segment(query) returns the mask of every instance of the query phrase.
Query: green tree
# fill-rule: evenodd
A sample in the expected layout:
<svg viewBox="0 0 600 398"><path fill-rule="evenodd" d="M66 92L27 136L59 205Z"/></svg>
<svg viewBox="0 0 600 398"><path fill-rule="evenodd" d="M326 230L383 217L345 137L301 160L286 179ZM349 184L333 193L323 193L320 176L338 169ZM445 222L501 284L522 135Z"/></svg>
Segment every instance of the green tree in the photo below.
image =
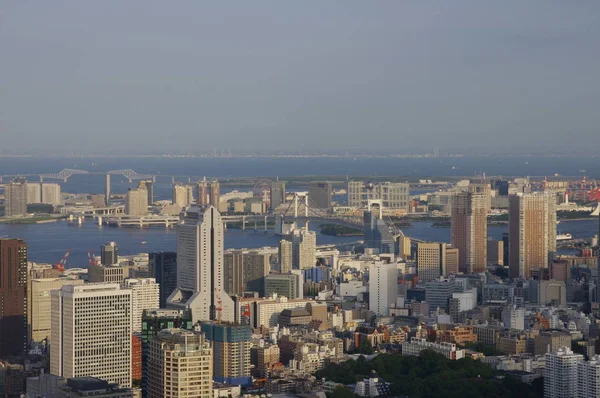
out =
<svg viewBox="0 0 600 398"><path fill-rule="evenodd" d="M365 338L366 339L362 339L360 343L358 348L358 352L365 355L370 355L374 353L373 347L372 346L369 340Z"/></svg>
<svg viewBox="0 0 600 398"><path fill-rule="evenodd" d="M353 391L352 392L349 388L340 385L340 386L335 387L335 389L330 393L328 395L329 398L355 398L355 395Z"/></svg>

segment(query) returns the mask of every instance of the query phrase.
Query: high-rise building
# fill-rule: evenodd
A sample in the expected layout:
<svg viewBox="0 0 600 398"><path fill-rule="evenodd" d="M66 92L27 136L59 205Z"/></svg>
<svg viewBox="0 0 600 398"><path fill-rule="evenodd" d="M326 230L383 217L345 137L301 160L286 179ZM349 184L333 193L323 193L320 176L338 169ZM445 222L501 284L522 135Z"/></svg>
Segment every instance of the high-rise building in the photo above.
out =
<svg viewBox="0 0 600 398"><path fill-rule="evenodd" d="M154 202L154 181L152 180L145 180L145 185L147 192L147 201L148 205L152 205Z"/></svg>
<svg viewBox="0 0 600 398"><path fill-rule="evenodd" d="M309 185L308 194L308 198L309 208L315 207L322 211L330 211L332 206L332 187L330 182L314 182Z"/></svg>
<svg viewBox="0 0 600 398"><path fill-rule="evenodd" d="M293 269L305 269L314 267L316 263L316 232L304 229L294 229L291 234L292 250L292 265Z"/></svg>
<svg viewBox="0 0 600 398"><path fill-rule="evenodd" d="M218 181L214 180L209 183L209 204L213 207L218 208L220 200L220 185Z"/></svg>
<svg viewBox="0 0 600 398"><path fill-rule="evenodd" d="M254 291L259 293L259 295L264 296L264 277L270 272L271 262L271 257L276 254L272 249L264 248L265 249L254 250L238 249L225 251L224 256L224 288L227 293L231 295L240 295L244 291Z"/></svg>
<svg viewBox="0 0 600 398"><path fill-rule="evenodd" d="M457 274L459 271L459 264L460 258L459 253L459 249L446 246L446 263L445 272L443 276L447 276Z"/></svg>
<svg viewBox="0 0 600 398"><path fill-rule="evenodd" d="M250 351L252 344L252 328L248 325L238 325L216 322L208 322L202 324L201 328L207 339L212 342L213 356L213 379L217 382L234 385L248 386L252 384L252 378L250 374L250 361L251 363Z"/></svg>
<svg viewBox="0 0 600 398"><path fill-rule="evenodd" d="M150 274L155 279L159 286L159 300L160 308L166 308L167 304L167 298L174 292L177 287L177 252L155 252L153 253L149 253L149 264L148 266Z"/></svg>
<svg viewBox="0 0 600 398"><path fill-rule="evenodd" d="M446 257L447 249L445 243L433 243L419 242L417 245L417 274L420 282L425 282L437 280L443 275L446 275Z"/></svg>
<svg viewBox="0 0 600 398"><path fill-rule="evenodd" d="M149 342L163 330L176 328L178 329L193 330L193 326L191 312L187 310L151 309L153 310L144 310L142 314L142 330L140 335L142 348L142 396L148 397L148 384Z"/></svg>
<svg viewBox="0 0 600 398"><path fill-rule="evenodd" d="M28 192L27 183L24 178L17 177L4 186L4 214L6 217L23 216L27 214L27 208Z"/></svg>
<svg viewBox="0 0 600 398"><path fill-rule="evenodd" d="M212 398L213 368L212 351L210 343L205 337L203 333L179 329L168 329L162 331L149 342L148 368L148 397L153 398L172 398L185 396L187 397Z"/></svg>
<svg viewBox="0 0 600 398"><path fill-rule="evenodd" d="M502 240L498 240L488 239L487 244L487 260L489 265L504 265L504 243Z"/></svg>
<svg viewBox="0 0 600 398"><path fill-rule="evenodd" d="M197 204L200 206L204 206L209 204L209 194L208 181L207 183L205 176L202 180L197 183Z"/></svg>
<svg viewBox="0 0 600 398"><path fill-rule="evenodd" d="M554 194L546 193L515 194L509 197L509 260L510 276L516 278L530 278L532 269L536 268L547 269L553 258L556 250L556 203Z"/></svg>
<svg viewBox="0 0 600 398"><path fill-rule="evenodd" d="M131 354L132 333L131 290L121 289L118 284L90 283L91 284L63 286L60 290L51 291L52 302L50 368L51 373L66 378L91 376L99 378L126 388L131 387Z"/></svg>
<svg viewBox="0 0 600 398"><path fill-rule="evenodd" d="M397 296L398 276L398 272L396 264L379 261L380 262L372 262L369 266L369 309L378 315L389 316L389 310L391 305L396 303Z"/></svg>
<svg viewBox="0 0 600 398"><path fill-rule="evenodd" d="M377 183L357 181L348 181L348 205L351 207L366 208L368 204L368 200L382 200L383 207L390 209L408 211L409 205L409 183L399 183L383 182Z"/></svg>
<svg viewBox="0 0 600 398"><path fill-rule="evenodd" d="M0 359L8 356L19 355L27 349L27 322L28 317L27 292L28 281L27 264L27 244L21 240L0 238Z"/></svg>
<svg viewBox="0 0 600 398"><path fill-rule="evenodd" d="M101 246L101 264L107 266L113 265L118 263L118 247L116 242L110 242L107 244Z"/></svg>
<svg viewBox="0 0 600 398"><path fill-rule="evenodd" d="M224 289L223 250L224 229L222 218L214 206L203 209L196 206L185 208L180 217L180 221L177 227L177 288L166 301L169 308L181 309L190 308L194 322L200 321L219 320L234 322L234 302Z"/></svg>
<svg viewBox="0 0 600 398"><path fill-rule="evenodd" d="M411 240L409 237L405 236L401 233L396 239L396 241L398 246L398 250L396 254L397 254L403 259L411 259L412 257L412 247Z"/></svg>
<svg viewBox="0 0 600 398"><path fill-rule="evenodd" d="M62 203L61 186L56 183L41 183L41 202L47 204L57 205L61 205Z"/></svg>
<svg viewBox="0 0 600 398"><path fill-rule="evenodd" d="M577 363L577 381L576 396L577 398L600 397L600 356L594 355L587 361L581 361Z"/></svg>
<svg viewBox="0 0 600 398"><path fill-rule="evenodd" d="M138 188L136 189L129 189L127 193L125 212L127 215L138 216L142 216L147 214L148 210L148 193L146 189Z"/></svg>
<svg viewBox="0 0 600 398"><path fill-rule="evenodd" d="M29 182L28 184L27 182L27 204L37 204L42 203L41 184L39 183L33 183Z"/></svg>
<svg viewBox="0 0 600 398"><path fill-rule="evenodd" d="M374 249L379 253L395 253L395 240L388 226L383 219L371 211L365 211L363 216L364 226L364 239L366 247Z"/></svg>
<svg viewBox="0 0 600 398"><path fill-rule="evenodd" d="M451 215L451 237L452 247L459 249L459 271L466 273L477 273L485 271L487 266L487 229L488 195L484 193L471 192L467 191L455 194L452 198Z"/></svg>
<svg viewBox="0 0 600 398"><path fill-rule="evenodd" d="M269 274L264 277L265 289L265 296L270 298L275 292L278 296L282 296L293 299L303 298L303 277L298 271L294 271L286 274Z"/></svg>
<svg viewBox="0 0 600 398"><path fill-rule="evenodd" d="M547 353L545 356L544 379L544 398L551 398L576 397L578 378L578 364L584 361L584 357L580 354L576 354L567 347L561 347L558 351Z"/></svg>
<svg viewBox="0 0 600 398"><path fill-rule="evenodd" d="M34 279L30 280L28 292L28 302L30 311L28 317L28 340L36 342L41 342L45 339L50 340L51 324L51 300L50 291L60 289L66 285L80 285L85 282L81 279L77 279L62 277L58 278L52 278Z"/></svg>
<svg viewBox="0 0 600 398"><path fill-rule="evenodd" d="M129 278L123 282L122 288L131 290L132 296L131 312L132 314L132 330L135 334L141 332L142 328L142 314L144 310L156 309L159 308L159 286L154 278L141 278L137 279Z"/></svg>
<svg viewBox="0 0 600 398"><path fill-rule="evenodd" d="M279 268L281 273L286 273L290 272L293 268L293 246L291 241L285 240L280 240L278 250L278 254Z"/></svg>
<svg viewBox="0 0 600 398"><path fill-rule="evenodd" d="M523 331L525 328L524 320L525 312L523 308L518 308L515 306L505 308L502 312L502 320L505 328L515 330Z"/></svg>
<svg viewBox="0 0 600 398"><path fill-rule="evenodd" d="M440 280L436 281L430 281L425 284L425 300L429 305L431 312L435 311L439 308L448 313L449 309L449 301L454 291L454 284L448 280Z"/></svg>
<svg viewBox="0 0 600 398"><path fill-rule="evenodd" d="M275 181L271 183L270 198L270 205L271 209L275 209L281 204L285 203L286 195L286 186L285 181Z"/></svg>
<svg viewBox="0 0 600 398"><path fill-rule="evenodd" d="M189 202L188 187L185 185L178 183L173 185L172 190L172 204L176 205L179 208L183 208L189 205L192 202Z"/></svg>

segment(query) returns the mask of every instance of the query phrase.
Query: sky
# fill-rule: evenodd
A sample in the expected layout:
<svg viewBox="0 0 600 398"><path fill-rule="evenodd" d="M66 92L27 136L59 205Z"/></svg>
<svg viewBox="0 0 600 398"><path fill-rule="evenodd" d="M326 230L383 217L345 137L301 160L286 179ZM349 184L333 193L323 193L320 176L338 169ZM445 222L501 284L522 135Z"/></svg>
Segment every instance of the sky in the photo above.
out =
<svg viewBox="0 0 600 398"><path fill-rule="evenodd" d="M426 1L422 0L334 1L162 1L142 0L64 1L0 0L0 154L13 150L59 152L64 151L137 153L156 152L249 151L388 151L400 153L433 148L464 151L503 148L508 150L577 148L594 152L600 141L600 2L596 0Z"/></svg>

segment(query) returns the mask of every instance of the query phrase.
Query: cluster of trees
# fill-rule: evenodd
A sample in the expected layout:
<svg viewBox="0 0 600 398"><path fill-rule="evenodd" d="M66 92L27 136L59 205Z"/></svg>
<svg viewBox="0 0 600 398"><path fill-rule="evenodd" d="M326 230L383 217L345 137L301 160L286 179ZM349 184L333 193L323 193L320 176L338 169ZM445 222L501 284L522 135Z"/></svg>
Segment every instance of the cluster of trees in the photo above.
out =
<svg viewBox="0 0 600 398"><path fill-rule="evenodd" d="M325 235L334 236L363 236L363 231L357 229L339 225L331 224L321 224L321 234Z"/></svg>
<svg viewBox="0 0 600 398"><path fill-rule="evenodd" d="M424 351L419 357L396 354L381 354L371 361L367 361L362 355L357 361L350 360L340 364L332 364L317 372L316 377L344 384L352 384L368 376L372 370L376 371L378 376L391 383L391 395L401 397L447 397L451 398L484 397L488 398L503 397L514 397L531 398L543 396L543 386L541 378L531 385L525 384L510 378L478 361L467 359L452 361L439 354L429 351ZM330 394L330 398L351 397L349 389L340 387Z"/></svg>

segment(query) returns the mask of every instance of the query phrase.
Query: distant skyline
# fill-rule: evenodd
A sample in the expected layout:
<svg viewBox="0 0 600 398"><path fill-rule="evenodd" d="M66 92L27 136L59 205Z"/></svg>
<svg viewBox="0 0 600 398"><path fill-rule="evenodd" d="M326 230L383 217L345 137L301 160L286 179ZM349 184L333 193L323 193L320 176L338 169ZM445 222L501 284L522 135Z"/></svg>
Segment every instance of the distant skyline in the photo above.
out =
<svg viewBox="0 0 600 398"><path fill-rule="evenodd" d="M210 153L213 149L241 153L423 153L430 152L472 154L472 149L488 153L593 153L600 142L600 45L600 2L593 0L571 2L548 0L485 2L474 0L403 1L285 2L278 1L226 2L107 0L101 2L4 0L0 6L0 156L13 153L90 154Z"/></svg>

